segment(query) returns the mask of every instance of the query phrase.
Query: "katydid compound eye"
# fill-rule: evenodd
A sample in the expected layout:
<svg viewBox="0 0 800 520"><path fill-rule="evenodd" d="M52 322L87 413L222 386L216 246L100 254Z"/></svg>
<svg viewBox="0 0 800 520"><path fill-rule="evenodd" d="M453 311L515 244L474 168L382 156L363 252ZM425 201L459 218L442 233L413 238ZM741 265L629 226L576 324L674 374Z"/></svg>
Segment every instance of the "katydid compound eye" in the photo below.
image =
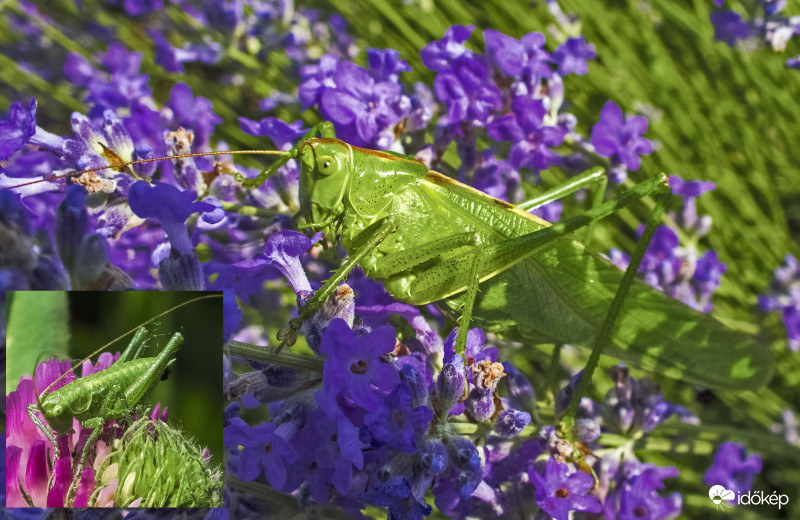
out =
<svg viewBox="0 0 800 520"><path fill-rule="evenodd" d="M318 159L318 169L321 175L329 175L336 171L337 167L337 162L334 157L328 156L323 156Z"/></svg>

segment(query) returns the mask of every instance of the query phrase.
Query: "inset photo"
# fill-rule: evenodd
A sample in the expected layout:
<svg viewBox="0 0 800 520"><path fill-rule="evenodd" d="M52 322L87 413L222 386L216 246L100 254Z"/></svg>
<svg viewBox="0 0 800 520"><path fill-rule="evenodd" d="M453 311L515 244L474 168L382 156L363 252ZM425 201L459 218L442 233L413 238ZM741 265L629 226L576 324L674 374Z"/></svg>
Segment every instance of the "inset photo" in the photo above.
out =
<svg viewBox="0 0 800 520"><path fill-rule="evenodd" d="M213 292L70 292L18 291L7 293L6 322L6 507L147 507L172 508L220 507L222 503L222 293Z"/></svg>

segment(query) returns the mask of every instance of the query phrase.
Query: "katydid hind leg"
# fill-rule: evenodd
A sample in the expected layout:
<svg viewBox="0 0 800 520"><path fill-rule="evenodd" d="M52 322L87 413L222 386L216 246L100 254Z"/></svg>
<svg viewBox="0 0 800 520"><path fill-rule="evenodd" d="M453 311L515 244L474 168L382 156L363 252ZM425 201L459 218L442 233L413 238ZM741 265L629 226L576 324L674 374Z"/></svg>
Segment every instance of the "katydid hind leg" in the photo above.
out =
<svg viewBox="0 0 800 520"><path fill-rule="evenodd" d="M374 276L381 278L387 278L402 272L409 271L423 263L459 247L476 245L477 236L475 233L467 232L446 237L426 243L421 246L406 249L385 256L376 261Z"/></svg>
<svg viewBox="0 0 800 520"><path fill-rule="evenodd" d="M595 167L590 169L535 197L517 205L517 207L527 211L531 211L544 205L563 198L581 189L596 186L593 206L597 205L597 199L602 200L607 184L607 176L605 170L599 167Z"/></svg>
<svg viewBox="0 0 800 520"><path fill-rule="evenodd" d="M160 380L162 375L174 357L184 340L183 335L179 332L175 332L172 336L167 344L158 355L155 361L145 373L124 392L124 398L129 407L138 403L151 386Z"/></svg>
<svg viewBox="0 0 800 520"><path fill-rule="evenodd" d="M481 250L477 276L482 282L504 272L540 251L550 247L569 234L609 215L651 193L670 189L666 183L666 176L661 176L636 186L618 197L580 215L530 233L479 246ZM472 256L461 256L450 257L438 264L427 267L424 272L424 276L418 276L411 286L412 295L408 299L414 302L429 302L455 295L466 290L472 281ZM528 283L538 283L534 280Z"/></svg>
<svg viewBox="0 0 800 520"><path fill-rule="evenodd" d="M671 197L671 193L663 193L656 199L656 205L647 220L644 232L638 243L615 294L599 332L588 361L577 387L565 412L565 430L571 432L577 410L581 399L586 393L591 384L593 373L599 362L600 356L606 348L610 346L615 329L622 309L642 260L652 240L656 228Z"/></svg>
<svg viewBox="0 0 800 520"><path fill-rule="evenodd" d="M146 327L141 327L136 332L128 345L115 363L122 364L133 359L140 358L147 342L152 335L152 331L147 329Z"/></svg>
<svg viewBox="0 0 800 520"><path fill-rule="evenodd" d="M455 345L455 353L462 354L466 349L467 337L472 316L474 304L477 297L480 281L480 267L483 260L484 250L480 247L476 247L473 255L469 281L465 295L464 302L459 322L458 332Z"/></svg>

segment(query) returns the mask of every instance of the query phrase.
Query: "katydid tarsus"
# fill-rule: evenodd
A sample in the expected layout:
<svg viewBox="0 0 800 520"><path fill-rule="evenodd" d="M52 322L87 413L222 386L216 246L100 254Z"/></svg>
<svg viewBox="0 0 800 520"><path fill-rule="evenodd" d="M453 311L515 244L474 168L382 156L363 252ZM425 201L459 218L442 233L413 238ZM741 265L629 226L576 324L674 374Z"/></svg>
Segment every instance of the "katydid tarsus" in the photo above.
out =
<svg viewBox="0 0 800 520"><path fill-rule="evenodd" d="M322 230L331 243L338 236L350 256L299 311L299 316L279 332L280 347L293 344L303 322L309 319L355 266L360 265L367 275L378 279L395 299L417 305L435 302L449 313L462 314L460 327L463 332L472 323L510 339L530 344L551 343L591 346L599 333L624 274L605 258L567 235L640 199L669 189L663 173L578 216L553 225L521 209L428 169L424 164L399 154L357 148L334 138L332 124L321 124L288 152L262 150L243 153L284 155L255 180L237 176L246 188L261 184L291 157L299 160L301 171L298 220L300 229ZM744 389L764 385L771 374L772 362L768 349L757 344L751 336L728 329L714 318L694 310L639 281L631 285L605 353L642 368L713 388ZM571 191L604 176L596 169L572 182ZM539 199L538 203L563 196L567 190L556 190ZM229 153L206 152L189 156ZM456 347L463 349L465 338Z"/></svg>
<svg viewBox="0 0 800 520"><path fill-rule="evenodd" d="M111 420L130 419L134 409L144 396L164 375L166 370L174 363L179 348L185 339L181 332L174 332L158 354L152 357L143 357L146 348L152 343L155 327L147 328L149 323L185 305L210 298L221 298L220 294L211 294L186 301L163 312L121 335L89 356L93 355L133 332L133 338L118 359L107 369L76 379L61 387L51 391L68 374L78 366L78 363L54 381L40 393L34 376L33 383L36 402L27 406L27 414L53 445L54 460L60 459L58 437L74 433L73 419L77 419L83 428L92 429L91 434L84 444L79 459L75 453L73 463L73 480L66 497L70 500L79 476L96 441L102 432L105 424Z"/></svg>

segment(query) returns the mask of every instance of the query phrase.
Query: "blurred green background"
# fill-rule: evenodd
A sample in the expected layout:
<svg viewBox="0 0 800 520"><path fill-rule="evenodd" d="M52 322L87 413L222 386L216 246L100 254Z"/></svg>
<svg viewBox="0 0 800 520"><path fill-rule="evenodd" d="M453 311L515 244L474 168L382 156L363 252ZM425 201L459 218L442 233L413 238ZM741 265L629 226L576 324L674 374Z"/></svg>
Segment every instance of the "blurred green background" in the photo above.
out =
<svg viewBox="0 0 800 520"><path fill-rule="evenodd" d="M168 407L168 422L180 428L210 450L215 464L222 462L222 355L222 298L211 298L190 303L158 318L146 326L157 330L144 355L155 356L175 332L180 331L185 338L167 379L156 384L141 402L152 408L157 403ZM208 293L141 291L124 292L25 292L24 296L33 298L32 304L44 308L53 297L66 297L68 308L66 327L68 333L67 356L76 362L90 355L94 363L99 355L92 352L164 311ZM19 355L19 349L31 346L26 337L14 333L15 303L21 293L9 292L9 338L7 356L9 384L15 386L18 379L12 372L11 367ZM61 329L57 319L39 321L35 314L19 318L31 325L25 334L49 333ZM42 361L51 355L66 356L58 352L58 339L49 339L23 354L34 359L42 352ZM113 353L123 351L131 339L132 333L102 350ZM30 373L34 363L30 363L25 373Z"/></svg>

